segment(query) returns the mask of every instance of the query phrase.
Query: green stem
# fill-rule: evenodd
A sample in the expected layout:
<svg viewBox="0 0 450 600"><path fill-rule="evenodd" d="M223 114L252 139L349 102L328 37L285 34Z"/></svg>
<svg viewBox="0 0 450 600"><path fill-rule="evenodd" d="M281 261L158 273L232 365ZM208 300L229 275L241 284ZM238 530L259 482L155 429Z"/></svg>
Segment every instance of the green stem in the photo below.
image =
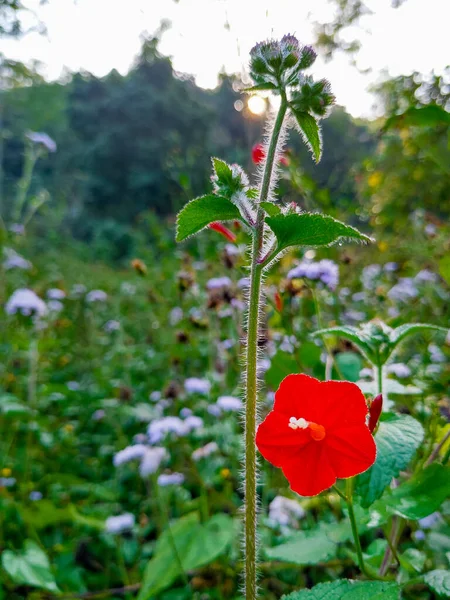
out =
<svg viewBox="0 0 450 600"><path fill-rule="evenodd" d="M258 346L258 328L260 305L261 284L263 268L258 262L264 234L264 211L260 206L257 212L256 225L253 237L251 260L251 277L248 316L248 328L246 344L246 372L245 393L246 405L245 428L245 512L244 516L245 532L245 600L257 600L257 537L256 533L257 511L257 471L256 448L257 402L257 368ZM287 108L287 99L283 97L273 129L266 160L259 198L259 203L266 201L269 193L275 157L280 134Z"/></svg>
<svg viewBox="0 0 450 600"><path fill-rule="evenodd" d="M357 554L359 568L363 574L367 575L366 567L365 565L359 536L357 526L353 505L353 478L346 479L346 498L353 536Z"/></svg>
<svg viewBox="0 0 450 600"><path fill-rule="evenodd" d="M383 365L379 363L378 362L376 366L377 380L378 390L378 394L382 394L383 392Z"/></svg>

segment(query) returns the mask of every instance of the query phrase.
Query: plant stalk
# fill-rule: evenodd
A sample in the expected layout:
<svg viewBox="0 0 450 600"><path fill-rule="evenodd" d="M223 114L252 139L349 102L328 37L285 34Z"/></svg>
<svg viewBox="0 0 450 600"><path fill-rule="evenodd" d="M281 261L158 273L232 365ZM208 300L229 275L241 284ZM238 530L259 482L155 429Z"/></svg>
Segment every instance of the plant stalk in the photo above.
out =
<svg viewBox="0 0 450 600"><path fill-rule="evenodd" d="M257 600L257 536L256 532L257 518L257 468L256 445L257 410L257 368L259 319L261 286L263 267L258 261L263 242L264 230L264 210L259 206L257 211L256 226L254 230L253 237L251 260L250 290L248 312L248 328L246 344L246 370L245 393L246 404L245 429L245 507L244 517L245 537L245 600ZM287 99L283 97L274 125L267 153L259 199L259 203L266 202L269 192L278 142L287 108Z"/></svg>
<svg viewBox="0 0 450 600"><path fill-rule="evenodd" d="M364 561L360 540L357 527L356 519L353 506L353 478L346 479L346 498L353 536L360 570L364 575L368 575Z"/></svg>

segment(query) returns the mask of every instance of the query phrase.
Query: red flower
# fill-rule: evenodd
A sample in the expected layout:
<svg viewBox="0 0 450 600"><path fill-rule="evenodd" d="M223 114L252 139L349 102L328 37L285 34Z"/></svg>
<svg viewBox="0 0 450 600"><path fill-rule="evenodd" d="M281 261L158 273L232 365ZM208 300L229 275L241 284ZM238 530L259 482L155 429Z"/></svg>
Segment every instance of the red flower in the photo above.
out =
<svg viewBox="0 0 450 600"><path fill-rule="evenodd" d="M264 161L266 153L263 144L258 143L253 146L252 151L252 160L254 164L259 164ZM285 166L289 166L289 159L286 155L282 155L279 159L279 164Z"/></svg>
<svg viewBox="0 0 450 600"><path fill-rule="evenodd" d="M276 467L280 467L288 480L292 490L303 496L311 496L316 495L332 486L338 478L349 478L365 471L374 463L376 456L376 445L366 423L366 419L368 410L364 396L356 384L348 382L332 381L323 382L303 374L295 374L285 377L275 395L274 407L257 429L256 443L261 454Z"/></svg>
<svg viewBox="0 0 450 600"><path fill-rule="evenodd" d="M236 242L237 238L235 234L226 227L219 222L214 222L209 225L209 228L216 231L222 235L232 243Z"/></svg>
<svg viewBox="0 0 450 600"><path fill-rule="evenodd" d="M253 146L252 151L252 159L253 163L258 164L262 162L264 160L265 156L265 152L264 148L262 144L258 143Z"/></svg>

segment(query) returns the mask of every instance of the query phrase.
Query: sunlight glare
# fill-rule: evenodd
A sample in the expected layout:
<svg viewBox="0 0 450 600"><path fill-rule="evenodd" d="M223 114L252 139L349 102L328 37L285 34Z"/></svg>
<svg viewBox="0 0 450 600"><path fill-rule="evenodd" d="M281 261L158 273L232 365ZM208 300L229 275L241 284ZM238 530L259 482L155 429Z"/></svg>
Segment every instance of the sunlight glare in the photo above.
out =
<svg viewBox="0 0 450 600"><path fill-rule="evenodd" d="M251 113L255 115L261 115L265 113L267 106L266 101L262 98L258 96L251 96L248 100L248 107Z"/></svg>

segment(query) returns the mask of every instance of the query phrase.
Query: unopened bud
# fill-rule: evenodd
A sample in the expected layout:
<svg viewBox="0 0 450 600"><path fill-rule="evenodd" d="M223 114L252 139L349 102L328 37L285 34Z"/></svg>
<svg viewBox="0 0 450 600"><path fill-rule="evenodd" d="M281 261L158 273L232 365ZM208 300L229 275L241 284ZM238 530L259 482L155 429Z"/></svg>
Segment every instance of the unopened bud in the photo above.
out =
<svg viewBox="0 0 450 600"><path fill-rule="evenodd" d="M141 276L145 276L147 273L147 268L144 262L137 258L131 261L131 265L134 270Z"/></svg>
<svg viewBox="0 0 450 600"><path fill-rule="evenodd" d="M373 433L378 423L380 415L382 411L382 407L383 399L382 394L379 394L371 401L369 409L369 418L368 427L371 433Z"/></svg>

